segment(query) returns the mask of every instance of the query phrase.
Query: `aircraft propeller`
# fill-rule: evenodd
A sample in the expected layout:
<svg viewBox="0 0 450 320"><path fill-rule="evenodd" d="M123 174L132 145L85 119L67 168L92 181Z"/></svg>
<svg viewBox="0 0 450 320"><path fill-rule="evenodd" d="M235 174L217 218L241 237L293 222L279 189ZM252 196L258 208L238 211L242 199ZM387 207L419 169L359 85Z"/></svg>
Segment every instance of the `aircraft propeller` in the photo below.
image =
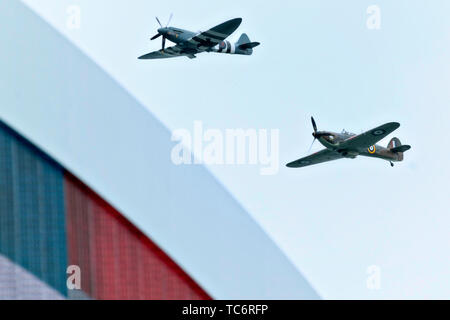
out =
<svg viewBox="0 0 450 320"><path fill-rule="evenodd" d="M167 23L165 27L163 27L157 16L156 19L160 27L160 29L158 29L158 33L151 38L150 40L154 40L162 36L162 50L166 49L165 48L166 37L161 33L161 29L166 28L168 27L170 22L171 22L173 16L172 12Z"/></svg>
<svg viewBox="0 0 450 320"><path fill-rule="evenodd" d="M315 121L313 117L311 117L312 124L314 131L314 133L317 133L317 126Z"/></svg>
<svg viewBox="0 0 450 320"><path fill-rule="evenodd" d="M312 134L314 138L312 143L308 151L308 153L311 149L314 143L317 139L320 136L317 133L317 126L315 121L313 117L311 117L311 120L314 132Z"/></svg>

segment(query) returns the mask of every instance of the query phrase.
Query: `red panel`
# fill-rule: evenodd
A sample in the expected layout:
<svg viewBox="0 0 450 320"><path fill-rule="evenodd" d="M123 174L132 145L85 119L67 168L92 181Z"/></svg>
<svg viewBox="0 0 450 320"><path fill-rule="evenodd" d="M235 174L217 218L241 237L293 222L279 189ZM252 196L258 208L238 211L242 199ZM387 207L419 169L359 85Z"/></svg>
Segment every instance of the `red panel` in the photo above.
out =
<svg viewBox="0 0 450 320"><path fill-rule="evenodd" d="M211 299L206 292L202 289L179 267L147 237L117 211L72 175L65 173L65 198L66 204L69 264L81 266L81 282L82 290L92 297L98 299Z"/></svg>

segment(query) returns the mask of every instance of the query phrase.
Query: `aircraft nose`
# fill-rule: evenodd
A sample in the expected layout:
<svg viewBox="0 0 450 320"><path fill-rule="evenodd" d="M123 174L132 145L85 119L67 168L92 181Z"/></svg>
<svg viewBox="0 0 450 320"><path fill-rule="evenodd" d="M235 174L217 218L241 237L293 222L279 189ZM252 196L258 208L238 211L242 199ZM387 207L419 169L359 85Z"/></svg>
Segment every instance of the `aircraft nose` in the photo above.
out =
<svg viewBox="0 0 450 320"><path fill-rule="evenodd" d="M166 28L159 28L158 31L159 34L165 34L167 30Z"/></svg>

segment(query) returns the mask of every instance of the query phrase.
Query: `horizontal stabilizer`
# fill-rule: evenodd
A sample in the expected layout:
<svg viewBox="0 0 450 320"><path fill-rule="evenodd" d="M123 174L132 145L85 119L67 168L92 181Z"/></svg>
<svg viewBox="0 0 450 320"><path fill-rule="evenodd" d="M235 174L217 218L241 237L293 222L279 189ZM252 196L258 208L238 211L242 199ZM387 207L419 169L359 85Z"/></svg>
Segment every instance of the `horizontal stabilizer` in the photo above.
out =
<svg viewBox="0 0 450 320"><path fill-rule="evenodd" d="M410 149L412 147L408 145L402 145L394 148L392 148L389 150L395 153L405 152L406 151Z"/></svg>
<svg viewBox="0 0 450 320"><path fill-rule="evenodd" d="M238 48L242 50L251 49L261 44L258 42L251 42L249 43L245 43L238 46Z"/></svg>

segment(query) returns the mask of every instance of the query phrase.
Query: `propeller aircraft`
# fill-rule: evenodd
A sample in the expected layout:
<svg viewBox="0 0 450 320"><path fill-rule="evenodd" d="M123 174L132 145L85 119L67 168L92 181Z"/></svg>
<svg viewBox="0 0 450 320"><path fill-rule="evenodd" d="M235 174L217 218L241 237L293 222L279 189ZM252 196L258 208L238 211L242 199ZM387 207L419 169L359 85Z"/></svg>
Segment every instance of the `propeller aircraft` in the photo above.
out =
<svg viewBox="0 0 450 320"><path fill-rule="evenodd" d="M366 132L358 135L344 131L340 133L328 131L318 131L316 123L312 116L311 120L314 132L312 134L314 138L313 143L317 140L326 148L305 157L289 163L285 166L292 168L298 168L343 158L348 158L355 159L358 155L382 159L390 162L391 166L394 166L393 162L398 162L403 160L403 153L412 147L408 145L402 145L399 139L395 137L391 139L386 148L376 144L376 143L400 127L400 124L396 122L387 123Z"/></svg>
<svg viewBox="0 0 450 320"><path fill-rule="evenodd" d="M172 16L172 14L164 28L157 16L156 19L160 27L155 35L151 39L152 41L162 36L162 49L141 56L137 59L159 59L185 56L191 59L196 58L196 54L204 52L212 52L245 55L251 55L253 52L253 48L259 45L259 42L251 42L249 38L245 33L240 36L239 40L235 43L224 40L231 35L240 25L243 19L237 18L227 21L204 32L193 32L169 26ZM167 39L177 44L166 49L166 39Z"/></svg>

